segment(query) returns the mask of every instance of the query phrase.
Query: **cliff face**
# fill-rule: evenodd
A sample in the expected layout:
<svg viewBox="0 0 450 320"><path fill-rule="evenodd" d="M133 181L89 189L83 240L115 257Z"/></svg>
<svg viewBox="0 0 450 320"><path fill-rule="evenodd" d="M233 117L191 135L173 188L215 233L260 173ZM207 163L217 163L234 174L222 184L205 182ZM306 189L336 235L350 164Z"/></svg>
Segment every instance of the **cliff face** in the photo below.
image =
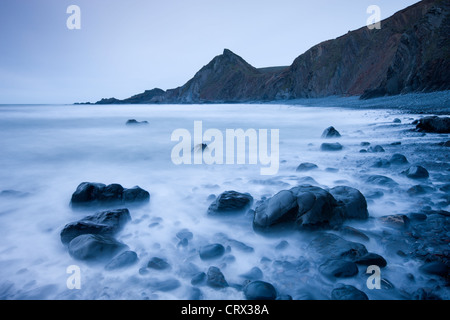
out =
<svg viewBox="0 0 450 320"><path fill-rule="evenodd" d="M450 42L449 38L450 30L449 0L424 0L399 12L381 22L381 29L360 28L336 39L323 42L313 47L297 58L291 66L259 69L253 67L237 55L227 49L196 73L194 77L181 87L165 91L158 89L149 95L149 91L125 100L105 99L114 103L173 103L214 103L260 101L321 97L333 95L360 95L363 99L379 96L421 91L450 90Z"/></svg>

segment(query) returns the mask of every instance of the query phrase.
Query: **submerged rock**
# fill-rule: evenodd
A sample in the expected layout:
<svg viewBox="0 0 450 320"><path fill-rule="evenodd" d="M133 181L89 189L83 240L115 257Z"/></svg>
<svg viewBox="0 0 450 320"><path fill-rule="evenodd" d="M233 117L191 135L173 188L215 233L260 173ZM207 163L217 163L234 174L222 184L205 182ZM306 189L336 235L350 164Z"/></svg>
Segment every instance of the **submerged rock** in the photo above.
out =
<svg viewBox="0 0 450 320"><path fill-rule="evenodd" d="M322 143L321 148L322 151L339 151L343 149L343 146L339 143L335 142L337 143Z"/></svg>
<svg viewBox="0 0 450 320"><path fill-rule="evenodd" d="M366 150L369 152L377 153L381 152L385 152L384 148L382 146L378 145L377 145L373 147L371 146Z"/></svg>
<svg viewBox="0 0 450 320"><path fill-rule="evenodd" d="M114 270L124 268L133 265L138 261L138 257L136 253L133 251L124 251L124 252L118 255L111 260L105 267L106 270Z"/></svg>
<svg viewBox="0 0 450 320"><path fill-rule="evenodd" d="M349 285L342 285L341 287L333 289L331 293L331 299L334 300L369 300L367 295L353 286Z"/></svg>
<svg viewBox="0 0 450 320"><path fill-rule="evenodd" d="M126 125L147 125L149 124L148 121L138 121L135 119L129 119L126 123Z"/></svg>
<svg viewBox="0 0 450 320"><path fill-rule="evenodd" d="M406 174L407 177L413 179L426 179L429 177L429 173L428 172L424 167L420 166L411 166L410 168L405 171L401 172L405 174Z"/></svg>
<svg viewBox="0 0 450 320"><path fill-rule="evenodd" d="M131 217L128 209L117 209L115 210L102 211L90 216L88 216L78 221L67 224L60 233L60 236L62 243L67 244L73 239L82 234L95 234L112 236L121 230L127 222L131 220Z"/></svg>
<svg viewBox="0 0 450 320"><path fill-rule="evenodd" d="M249 283L244 287L244 294L247 300L275 300L277 296L277 293L275 287L271 284L267 282L261 281L253 281Z"/></svg>
<svg viewBox="0 0 450 320"><path fill-rule="evenodd" d="M389 162L392 164L398 165L407 164L408 162L407 158L403 155L398 153L394 154L393 154L390 159Z"/></svg>
<svg viewBox="0 0 450 320"><path fill-rule="evenodd" d="M443 276L443 277L448 276L450 275L449 271L450 271L448 266L442 262L438 261L432 261L434 262L430 262L426 263L419 268L419 270L427 274Z"/></svg>
<svg viewBox="0 0 450 320"><path fill-rule="evenodd" d="M126 204L139 204L148 202L150 198L150 194L146 191L137 186L127 190L118 184L104 185L106 184L97 183L83 182L78 186L71 199L71 203L72 207L95 206L109 205Z"/></svg>
<svg viewBox="0 0 450 320"><path fill-rule="evenodd" d="M319 266L319 271L326 276L332 278L343 278L352 277L358 274L358 267L354 262L343 260L330 259L323 264Z"/></svg>
<svg viewBox="0 0 450 320"><path fill-rule="evenodd" d="M355 263L358 264L368 266L372 265L376 265L381 268L386 267L387 263L385 259L381 256L377 254L369 252L365 255L356 259L355 258Z"/></svg>
<svg viewBox="0 0 450 320"><path fill-rule="evenodd" d="M368 183L373 184L390 187L395 187L399 184L392 179L388 177L380 175L370 175L364 180Z"/></svg>
<svg viewBox="0 0 450 320"><path fill-rule="evenodd" d="M208 208L208 215L219 215L230 214L241 213L248 209L253 203L253 198L250 194L246 193L242 193L234 191L226 191L221 194Z"/></svg>
<svg viewBox="0 0 450 320"><path fill-rule="evenodd" d="M225 248L220 244L209 244L211 245L207 245L200 248L199 253L201 259L204 260L214 259L222 256L225 252Z"/></svg>
<svg viewBox="0 0 450 320"><path fill-rule="evenodd" d="M309 248L313 250L325 258L334 259L349 258L347 259L353 260L365 256L368 252L366 248L363 244L346 240L336 235L329 233L321 233L310 242Z"/></svg>
<svg viewBox="0 0 450 320"><path fill-rule="evenodd" d="M324 130L321 137L324 138L337 138L341 137L341 134L332 126L331 126Z"/></svg>
<svg viewBox="0 0 450 320"><path fill-rule="evenodd" d="M253 267L252 269L245 273L239 276L241 277L250 280L259 280L263 278L263 273L260 268L256 267Z"/></svg>
<svg viewBox="0 0 450 320"><path fill-rule="evenodd" d="M74 259L89 261L103 261L108 260L112 258L117 254L129 248L124 244L111 237L107 236L88 234L84 234L75 238L70 242L68 247L69 253Z"/></svg>
<svg viewBox="0 0 450 320"><path fill-rule="evenodd" d="M418 120L418 122L416 126L416 130L421 131L423 131L433 133L450 133L450 117L441 117L443 118L436 116L429 116Z"/></svg>
<svg viewBox="0 0 450 320"><path fill-rule="evenodd" d="M302 163L297 167L296 171L299 172L301 172L313 170L318 168L318 166L312 163Z"/></svg>
<svg viewBox="0 0 450 320"><path fill-rule="evenodd" d="M170 264L165 260L161 258L157 257L152 257L147 264L147 268L153 269L156 270L166 270L171 268Z"/></svg>
<svg viewBox="0 0 450 320"><path fill-rule="evenodd" d="M211 266L208 270L207 274L207 278L206 282L208 286L215 288L224 288L229 286L223 274L220 269L214 266Z"/></svg>

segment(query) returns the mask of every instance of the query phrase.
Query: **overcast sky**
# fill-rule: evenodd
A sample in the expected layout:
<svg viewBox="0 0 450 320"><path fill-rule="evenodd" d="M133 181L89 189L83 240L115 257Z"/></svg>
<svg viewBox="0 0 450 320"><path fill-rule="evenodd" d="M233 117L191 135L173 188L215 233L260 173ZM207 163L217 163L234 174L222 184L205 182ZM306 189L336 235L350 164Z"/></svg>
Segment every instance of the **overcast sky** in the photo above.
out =
<svg viewBox="0 0 450 320"><path fill-rule="evenodd" d="M295 58L319 42L335 38L365 25L369 15L366 11L369 5L379 5L383 19L412 4L418 0L316 0L312 1L294 0L72 0L0 0L0 104L17 103L71 103L81 101L96 101L104 97L114 97L122 99L155 87L165 90L183 85L203 66L226 48L230 49L255 67L290 65ZM81 10L81 30L68 30L66 23L70 15L66 12L69 5L77 5Z"/></svg>

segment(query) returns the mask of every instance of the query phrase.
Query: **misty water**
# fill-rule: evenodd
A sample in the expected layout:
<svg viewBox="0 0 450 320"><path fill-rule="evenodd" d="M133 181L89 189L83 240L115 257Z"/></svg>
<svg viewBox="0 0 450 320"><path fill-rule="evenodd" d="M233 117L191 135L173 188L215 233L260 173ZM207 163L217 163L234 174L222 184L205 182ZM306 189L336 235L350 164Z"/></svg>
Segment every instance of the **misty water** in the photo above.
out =
<svg viewBox="0 0 450 320"><path fill-rule="evenodd" d="M370 299L406 299L416 290L443 281L438 277L419 272L421 261L396 254L383 245L383 234L390 231L379 224L377 218L384 215L416 213L421 206L449 210L439 199L441 191L425 196L410 197L405 191L418 183L400 174L404 167L372 168L374 159L389 159L393 153L403 153L411 164L420 163L429 169L430 177L426 184L437 187L449 182L445 152L435 144L448 139L448 135L424 134L411 131L415 126L410 123L420 116L391 110L366 110L254 104L250 105L139 105L105 106L79 105L0 106L0 191L13 190L17 192L4 192L0 198L0 299L244 299L244 293L239 289L245 280L244 274L256 266L263 272L262 280L273 284L280 295L287 294L296 299L329 299L331 290L339 283L350 284L365 292ZM370 239L364 243L368 250L382 255L388 262L381 275L394 287L370 291L366 285L367 275L365 266L359 266L359 274L355 277L333 280L323 277L308 246L315 233L296 231L288 233L266 235L253 231L251 212L232 218L212 218L206 214L213 197L227 190L250 193L256 202L263 197L269 197L280 191L305 183L327 188L342 185L355 187L367 197L370 219L345 223L366 233ZM150 202L145 206L129 208L132 219L116 237L137 253L139 260L135 265L115 271L106 271L101 264L92 264L73 259L60 239L60 232L66 224L92 214L97 210L74 211L70 205L71 196L79 184L85 182L118 183L127 188L139 186L151 194ZM226 129L279 129L279 171L273 176L261 175L261 164L175 165L171 158L172 148L178 143L171 140L172 131L183 127L193 134L194 121L202 121L203 131L212 128L225 133ZM220 290L202 284L194 290L191 281L193 274L207 271L210 266L218 266L231 286ZM322 131L333 125L343 136L326 142L340 142L345 149L335 152L320 151ZM200 246L221 242L226 248L226 254L214 260L202 261L198 253ZM392 178L400 185L393 190L380 186L367 185L363 177L369 174L381 174ZM66 283L69 276L65 269L72 265L80 266L81 273L81 289L70 290ZM170 269L143 273L138 271L153 257L164 258L170 265ZM384 147L385 153L360 153L361 141ZM180 246L176 234L185 228L194 234L186 246ZM312 161L319 169L304 173L296 172L297 165ZM124 123L130 119L148 121L148 125L128 126ZM233 239L254 249L247 253ZM440 295L447 299L448 292L444 290ZM382 191L383 196L375 197L376 191Z"/></svg>

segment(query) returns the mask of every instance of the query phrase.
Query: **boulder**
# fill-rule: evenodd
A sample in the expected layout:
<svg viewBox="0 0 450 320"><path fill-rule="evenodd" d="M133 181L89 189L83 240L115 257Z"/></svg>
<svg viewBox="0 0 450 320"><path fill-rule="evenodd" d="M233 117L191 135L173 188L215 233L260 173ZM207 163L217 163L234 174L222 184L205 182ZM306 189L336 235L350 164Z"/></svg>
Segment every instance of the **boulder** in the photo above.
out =
<svg viewBox="0 0 450 320"><path fill-rule="evenodd" d="M355 263L358 264L368 266L372 265L376 265L381 268L386 267L387 263L385 259L381 256L377 254L369 252L365 255L356 259L355 258Z"/></svg>
<svg viewBox="0 0 450 320"><path fill-rule="evenodd" d="M138 121L135 119L129 119L126 123L126 125L147 125L149 124L148 121Z"/></svg>
<svg viewBox="0 0 450 320"><path fill-rule="evenodd" d="M409 227L410 223L410 219L405 215L399 214L394 214L396 215L391 215L383 216L378 219L383 225L396 229L406 229Z"/></svg>
<svg viewBox="0 0 450 320"><path fill-rule="evenodd" d="M368 219L369 214L368 213L366 200L363 194L358 190L354 188L346 186L338 186L329 190L330 194L338 201L338 204L342 206L344 219L354 219L363 220Z"/></svg>
<svg viewBox="0 0 450 320"><path fill-rule="evenodd" d="M208 286L215 288L224 288L229 286L223 274L220 270L220 269L214 266L211 266L208 270L207 274L207 278L206 282Z"/></svg>
<svg viewBox="0 0 450 320"><path fill-rule="evenodd" d="M241 213L245 212L253 203L253 198L250 194L246 193L241 193L234 191L226 191L219 195L215 201L209 206L208 210L208 214L213 216L216 215L223 215Z"/></svg>
<svg viewBox="0 0 450 320"><path fill-rule="evenodd" d="M418 120L418 122L416 126L416 130L421 131L423 131L433 133L450 133L450 117L449 117L428 116Z"/></svg>
<svg viewBox="0 0 450 320"><path fill-rule="evenodd" d="M302 163L297 167L296 171L299 172L303 172L313 170L318 168L318 166L312 163Z"/></svg>
<svg viewBox="0 0 450 320"><path fill-rule="evenodd" d="M147 268L153 269L156 270L166 270L171 268L169 263L165 260L161 258L157 257L152 257L147 264Z"/></svg>
<svg viewBox="0 0 450 320"><path fill-rule="evenodd" d="M385 152L384 148L382 146L378 145L374 146L370 146L367 150L369 152L377 153L381 152Z"/></svg>
<svg viewBox="0 0 450 320"><path fill-rule="evenodd" d="M203 260L207 260L214 259L220 257L225 253L225 249L223 245L219 244L212 244L201 247L199 251L200 258Z"/></svg>
<svg viewBox="0 0 450 320"><path fill-rule="evenodd" d="M445 263L438 261L434 261L430 262L427 262L418 269L424 273L432 275L438 275L444 277L449 276L449 268Z"/></svg>
<svg viewBox="0 0 450 320"><path fill-rule="evenodd" d="M90 216L88 216L78 221L67 224L60 233L61 240L63 244L67 244L76 237L83 234L95 234L112 236L121 230L127 222L131 220L130 214L128 209L117 209L115 210L102 211Z"/></svg>
<svg viewBox="0 0 450 320"><path fill-rule="evenodd" d="M277 296L277 293L275 287L271 284L267 282L261 281L253 281L249 283L244 287L244 294L247 300L275 300Z"/></svg>
<svg viewBox="0 0 450 320"><path fill-rule="evenodd" d="M398 165L407 164L408 162L407 158L403 155L397 153L392 155L389 161L391 164Z"/></svg>
<svg viewBox="0 0 450 320"><path fill-rule="evenodd" d="M115 270L124 268L133 265L138 261L138 257L135 251L125 251L113 258L105 267L106 270Z"/></svg>
<svg viewBox="0 0 450 320"><path fill-rule="evenodd" d="M124 189L121 185L117 184L106 185L99 183L83 182L78 186L71 199L71 203L72 207L95 206L115 205L122 204L139 204L148 202L150 198L150 194L146 191L137 186L130 189Z"/></svg>
<svg viewBox="0 0 450 320"><path fill-rule="evenodd" d="M324 138L337 138L341 137L341 134L332 126L331 126L324 130L321 137Z"/></svg>
<svg viewBox="0 0 450 320"><path fill-rule="evenodd" d="M356 242L352 242L344 239L334 234L328 233L321 233L311 241L308 247L317 253L326 258L331 259L339 259L346 258L351 260L355 260L366 255L368 252L364 245Z"/></svg>
<svg viewBox="0 0 450 320"><path fill-rule="evenodd" d="M339 151L343 149L343 146L339 143L335 142L337 143L322 143L321 148L322 151Z"/></svg>
<svg viewBox="0 0 450 320"><path fill-rule="evenodd" d="M345 260L335 259L331 259L326 261L326 262L319 266L319 271L327 277L332 278L345 278L352 277L358 274L358 269L357 265L353 262Z"/></svg>
<svg viewBox="0 0 450 320"><path fill-rule="evenodd" d="M88 234L83 234L71 240L68 247L69 253L74 259L89 261L94 261L98 262L112 259L116 255L122 251L126 250L128 247L124 244L109 236L98 235Z"/></svg>
<svg viewBox="0 0 450 320"><path fill-rule="evenodd" d="M398 186L398 183L396 182L392 179L388 177L381 175L371 175L365 178L366 183L384 186L392 188Z"/></svg>
<svg viewBox="0 0 450 320"><path fill-rule="evenodd" d="M406 174L407 177L413 179L426 179L429 177L429 173L428 172L424 167L420 166L412 166L406 170L401 173Z"/></svg>
<svg viewBox="0 0 450 320"><path fill-rule="evenodd" d="M253 267L252 269L245 273L240 275L240 277L241 277L248 280L259 280L263 278L263 273L260 268L256 267Z"/></svg>
<svg viewBox="0 0 450 320"><path fill-rule="evenodd" d="M367 295L353 286L349 285L343 285L338 288L333 289L331 293L331 299L334 300L369 300Z"/></svg>

